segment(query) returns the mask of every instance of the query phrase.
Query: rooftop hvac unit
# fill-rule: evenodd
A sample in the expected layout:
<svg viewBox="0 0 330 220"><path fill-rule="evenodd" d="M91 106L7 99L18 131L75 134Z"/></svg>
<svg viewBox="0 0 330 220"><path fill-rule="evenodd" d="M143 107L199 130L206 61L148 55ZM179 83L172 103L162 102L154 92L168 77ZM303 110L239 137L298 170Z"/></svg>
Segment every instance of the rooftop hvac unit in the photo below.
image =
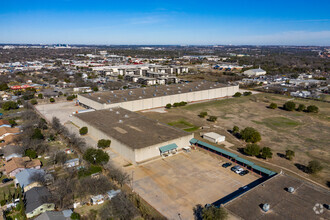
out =
<svg viewBox="0 0 330 220"><path fill-rule="evenodd" d="M178 93L181 93L181 91L178 91Z"/></svg>
<svg viewBox="0 0 330 220"><path fill-rule="evenodd" d="M119 119L119 123L122 123L124 121L120 120Z"/></svg>
<svg viewBox="0 0 330 220"><path fill-rule="evenodd" d="M116 114L120 114L119 110L118 112L117 110Z"/></svg>
<svg viewBox="0 0 330 220"><path fill-rule="evenodd" d="M111 93L114 93L112 90Z"/></svg>
<svg viewBox="0 0 330 220"><path fill-rule="evenodd" d="M210 90L211 89L214 87L210 86Z"/></svg>
<svg viewBox="0 0 330 220"><path fill-rule="evenodd" d="M164 95L167 95L167 92L164 92Z"/></svg>
<svg viewBox="0 0 330 220"><path fill-rule="evenodd" d="M108 103L111 103L111 100L107 100Z"/></svg>
<svg viewBox="0 0 330 220"><path fill-rule="evenodd" d="M112 107L111 109L110 107L109 111L113 111Z"/></svg>
<svg viewBox="0 0 330 220"><path fill-rule="evenodd" d="M181 89L179 86L178 89Z"/></svg>
<svg viewBox="0 0 330 220"><path fill-rule="evenodd" d="M194 90L190 89L188 90L191 92Z"/></svg>
<svg viewBox="0 0 330 220"><path fill-rule="evenodd" d="M102 98L98 97L98 101L99 100Z"/></svg>
<svg viewBox="0 0 330 220"><path fill-rule="evenodd" d="M270 208L270 205L267 203L265 203L262 208L264 212L268 212Z"/></svg>
<svg viewBox="0 0 330 220"><path fill-rule="evenodd" d="M126 118L130 118L129 117L126 113L124 117Z"/></svg>
<svg viewBox="0 0 330 220"><path fill-rule="evenodd" d="M145 90L143 90L142 93L145 94Z"/></svg>
<svg viewBox="0 0 330 220"><path fill-rule="evenodd" d="M155 92L153 95L154 96L156 96Z"/></svg>
<svg viewBox="0 0 330 220"><path fill-rule="evenodd" d="M115 97L117 97L116 93L114 96Z"/></svg>
<svg viewBox="0 0 330 220"><path fill-rule="evenodd" d="M127 98L124 97L124 101L127 101Z"/></svg>
<svg viewBox="0 0 330 220"><path fill-rule="evenodd" d="M295 189L293 187L289 187L287 191L291 193L294 193Z"/></svg>
<svg viewBox="0 0 330 220"><path fill-rule="evenodd" d="M142 96L139 96L140 99L142 99Z"/></svg>

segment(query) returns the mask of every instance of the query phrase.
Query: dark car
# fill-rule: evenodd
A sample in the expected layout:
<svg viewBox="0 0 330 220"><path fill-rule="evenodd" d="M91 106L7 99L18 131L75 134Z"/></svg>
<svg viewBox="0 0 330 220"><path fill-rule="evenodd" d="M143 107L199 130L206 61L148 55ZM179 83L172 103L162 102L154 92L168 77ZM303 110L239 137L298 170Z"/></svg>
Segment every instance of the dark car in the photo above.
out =
<svg viewBox="0 0 330 220"><path fill-rule="evenodd" d="M10 178L6 178L2 180L2 183L6 183L12 181L14 179Z"/></svg>
<svg viewBox="0 0 330 220"><path fill-rule="evenodd" d="M232 165L232 163L228 162L229 163L225 163L221 166L225 168L226 168Z"/></svg>
<svg viewBox="0 0 330 220"><path fill-rule="evenodd" d="M249 173L249 171L247 170L245 170L241 172L240 171L239 175L243 176Z"/></svg>
<svg viewBox="0 0 330 220"><path fill-rule="evenodd" d="M234 166L230 169L235 172L236 170L240 168L240 166L238 165Z"/></svg>

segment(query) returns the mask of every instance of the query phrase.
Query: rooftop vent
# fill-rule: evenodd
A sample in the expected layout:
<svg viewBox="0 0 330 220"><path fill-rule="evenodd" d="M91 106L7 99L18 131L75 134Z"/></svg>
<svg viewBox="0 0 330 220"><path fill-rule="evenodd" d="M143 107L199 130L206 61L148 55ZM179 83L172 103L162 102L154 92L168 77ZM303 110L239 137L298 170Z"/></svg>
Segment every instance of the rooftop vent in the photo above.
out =
<svg viewBox="0 0 330 220"><path fill-rule="evenodd" d="M102 97L98 97L98 100L102 99L100 98Z"/></svg>
<svg viewBox="0 0 330 220"><path fill-rule="evenodd" d="M155 92L153 95L154 96L156 96Z"/></svg>
<svg viewBox="0 0 330 220"><path fill-rule="evenodd" d="M120 114L119 110L118 112L117 110L116 114Z"/></svg>
<svg viewBox="0 0 330 220"><path fill-rule="evenodd" d="M188 90L191 92L194 90L190 89Z"/></svg>
<svg viewBox="0 0 330 220"><path fill-rule="evenodd" d="M270 208L270 205L267 203L265 203L262 208L264 212L268 212Z"/></svg>
<svg viewBox="0 0 330 220"><path fill-rule="evenodd" d="M123 121L121 120L119 120L119 123L123 123Z"/></svg>
<svg viewBox="0 0 330 220"><path fill-rule="evenodd" d="M139 96L140 99L142 99L142 96Z"/></svg>
<svg viewBox="0 0 330 220"><path fill-rule="evenodd" d="M115 97L117 97L116 93L114 96Z"/></svg>
<svg viewBox="0 0 330 220"><path fill-rule="evenodd" d="M167 95L167 92L164 92L164 95Z"/></svg>
<svg viewBox="0 0 330 220"><path fill-rule="evenodd" d="M111 103L111 100L107 100L108 103Z"/></svg>
<svg viewBox="0 0 330 220"><path fill-rule="evenodd" d="M145 94L145 90L143 90L142 93Z"/></svg>
<svg viewBox="0 0 330 220"><path fill-rule="evenodd" d="M181 93L181 91L178 91L178 93Z"/></svg>
<svg viewBox="0 0 330 220"><path fill-rule="evenodd" d="M114 93L112 90L111 93Z"/></svg>
<svg viewBox="0 0 330 220"><path fill-rule="evenodd" d="M289 191L287 192L294 193L295 190L294 187L290 187L286 190Z"/></svg>
<svg viewBox="0 0 330 220"><path fill-rule="evenodd" d="M126 113L124 116L125 118L129 118L129 117Z"/></svg>
<svg viewBox="0 0 330 220"><path fill-rule="evenodd" d="M210 86L210 90L211 89L214 87Z"/></svg>
<svg viewBox="0 0 330 220"><path fill-rule="evenodd" d="M112 107L111 109L110 107L109 111L113 111Z"/></svg>

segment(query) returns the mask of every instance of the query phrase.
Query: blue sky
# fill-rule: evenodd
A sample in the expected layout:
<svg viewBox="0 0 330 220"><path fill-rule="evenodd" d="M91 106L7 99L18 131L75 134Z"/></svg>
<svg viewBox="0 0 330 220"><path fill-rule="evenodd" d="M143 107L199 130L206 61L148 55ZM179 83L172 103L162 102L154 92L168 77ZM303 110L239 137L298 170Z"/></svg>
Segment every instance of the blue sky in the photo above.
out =
<svg viewBox="0 0 330 220"><path fill-rule="evenodd" d="M330 0L316 0L312 1L296 0L267 0L259 1L255 0L197 1L193 0L187 1L172 0L152 1L147 0L143 1L96 0L92 1L80 0L0 0L0 43L37 43L101 44L213 44L292 45L330 45Z"/></svg>

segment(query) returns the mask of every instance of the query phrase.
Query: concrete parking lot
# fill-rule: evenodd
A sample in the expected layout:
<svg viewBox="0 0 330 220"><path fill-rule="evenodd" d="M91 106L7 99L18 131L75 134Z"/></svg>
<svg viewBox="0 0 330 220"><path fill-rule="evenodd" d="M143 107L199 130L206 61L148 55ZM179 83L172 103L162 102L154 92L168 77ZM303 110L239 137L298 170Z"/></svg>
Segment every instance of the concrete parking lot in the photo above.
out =
<svg viewBox="0 0 330 220"><path fill-rule="evenodd" d="M127 167L125 170L130 173L133 173L133 189L162 214L169 219L179 219L179 212L181 219L193 219L193 207L198 204L203 204L212 203L245 185L259 178L254 174L250 173L244 176L240 176L230 171L230 167L226 168L221 167L222 163L227 161L223 160L219 157L214 157L208 154L198 150L194 150L188 154L183 152L173 156L163 159L156 160L136 167Z"/></svg>
<svg viewBox="0 0 330 220"><path fill-rule="evenodd" d="M73 112L86 109L80 106L75 106L75 102L60 102L58 103L46 104L36 105L36 109L42 114L46 117L47 120L51 121L53 117L58 117L62 124L70 120L70 116Z"/></svg>

